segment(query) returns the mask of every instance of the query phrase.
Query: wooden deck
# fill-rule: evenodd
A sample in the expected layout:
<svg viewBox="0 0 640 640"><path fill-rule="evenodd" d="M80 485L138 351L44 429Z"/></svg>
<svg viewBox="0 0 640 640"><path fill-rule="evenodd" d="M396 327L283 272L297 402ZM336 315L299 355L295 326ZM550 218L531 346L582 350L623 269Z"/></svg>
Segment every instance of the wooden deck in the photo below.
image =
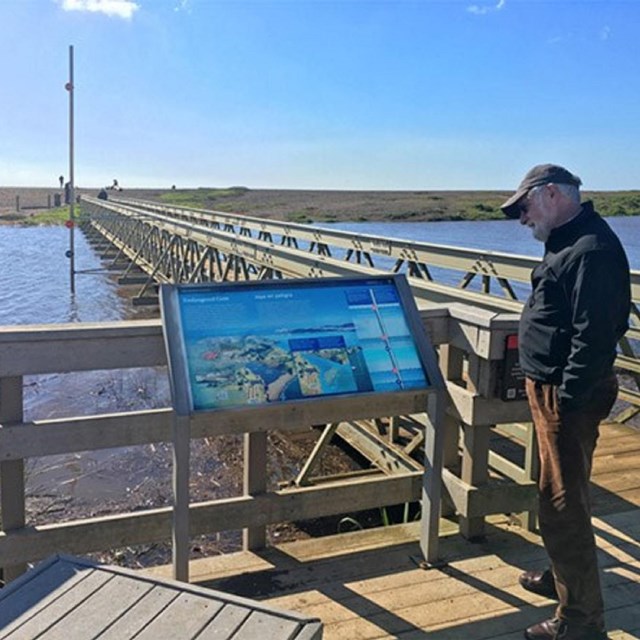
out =
<svg viewBox="0 0 640 640"><path fill-rule="evenodd" d="M191 585L149 577L127 569L97 565L82 559L65 556L55 556L31 570L0 592L0 639L5 640L87 640L96 639L126 640L134 637L140 640L230 640L319 640L322 636L321 622L250 600Z"/></svg>
<svg viewBox="0 0 640 640"><path fill-rule="evenodd" d="M427 570L419 568L418 525L409 524L285 544L259 553L242 552L191 562L191 580L201 585L253 599L323 620L325 640L350 640L386 638L445 640L520 639L524 628L553 614L553 603L522 590L516 579L523 570L544 567L546 557L539 536L524 531L514 517L490 517L487 538L479 543L469 543L458 534L455 526L444 522L440 552L446 566ZM609 633L611 640L640 639L640 432L624 426L604 425L594 464L594 523L597 534ZM169 572L168 566L152 570L156 575Z"/></svg>

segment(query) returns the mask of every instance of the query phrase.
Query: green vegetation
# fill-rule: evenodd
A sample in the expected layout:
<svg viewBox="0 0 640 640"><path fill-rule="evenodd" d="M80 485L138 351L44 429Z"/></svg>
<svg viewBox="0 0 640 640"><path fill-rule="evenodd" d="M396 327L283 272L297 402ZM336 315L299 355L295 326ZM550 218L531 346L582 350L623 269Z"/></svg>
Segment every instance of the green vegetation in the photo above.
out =
<svg viewBox="0 0 640 640"><path fill-rule="evenodd" d="M585 197L593 200L596 209L604 216L631 216L640 214L640 191L620 191L618 192L586 192Z"/></svg>
<svg viewBox="0 0 640 640"><path fill-rule="evenodd" d="M221 209L219 201L228 198L239 198L248 192L249 188L237 186L228 188L202 188L196 189L174 190L161 194L159 200L164 203L187 207L200 208L212 208L215 203L215 207Z"/></svg>
<svg viewBox="0 0 640 640"><path fill-rule="evenodd" d="M313 218L310 218L306 211L294 211L286 215L286 220L289 222L304 224L313 222Z"/></svg>
<svg viewBox="0 0 640 640"><path fill-rule="evenodd" d="M248 215L298 223L330 222L413 222L504 219L500 206L513 191L440 191L436 192L386 191L372 192L348 191L260 190L237 186L226 188L213 188L158 190L128 190L121 196L159 202L164 204ZM582 194L584 199L593 201L597 210L604 216L629 216L640 215L640 190L627 191L587 191ZM13 204L16 195L11 194L11 198L0 212L0 222L27 225L46 225L63 224L68 218L68 207L48 210L44 208L23 208L19 213L9 209Z"/></svg>
<svg viewBox="0 0 640 640"><path fill-rule="evenodd" d="M25 214L27 213L16 214L16 221L25 226L54 225L63 225L69 218L69 206L60 207L60 208L40 210L36 213ZM78 208L75 209L77 215L79 212Z"/></svg>

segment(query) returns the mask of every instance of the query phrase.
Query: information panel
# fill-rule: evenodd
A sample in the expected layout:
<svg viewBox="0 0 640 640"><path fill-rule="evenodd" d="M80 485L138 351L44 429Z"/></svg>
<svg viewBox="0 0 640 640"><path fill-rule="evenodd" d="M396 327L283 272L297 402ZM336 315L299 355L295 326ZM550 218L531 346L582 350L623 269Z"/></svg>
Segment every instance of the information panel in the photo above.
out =
<svg viewBox="0 0 640 640"><path fill-rule="evenodd" d="M199 285L164 285L161 290L163 318L176 405L181 405L189 413L346 394L381 393L425 388L429 386L428 365L423 354L426 341L411 292L403 275L366 277L265 281Z"/></svg>

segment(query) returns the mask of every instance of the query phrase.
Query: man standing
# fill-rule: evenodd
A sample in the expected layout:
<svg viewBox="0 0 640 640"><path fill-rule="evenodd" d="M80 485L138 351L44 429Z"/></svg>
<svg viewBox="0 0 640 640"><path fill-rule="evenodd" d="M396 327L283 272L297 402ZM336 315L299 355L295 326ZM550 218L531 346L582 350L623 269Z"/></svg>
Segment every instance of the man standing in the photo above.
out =
<svg viewBox="0 0 640 640"><path fill-rule="evenodd" d="M506 216L530 227L535 238L545 243L544 259L532 274L532 292L522 311L519 332L520 364L526 376L526 390L538 441L540 462L539 497L539 519L541 535L552 566L547 571L531 571L520 575L520 583L525 589L560 600L554 617L525 629L527 640L606 640L603 604L590 511L589 481L600 421L608 415L617 395L617 382L613 369L617 343L627 330L630 307L630 278L628 261L618 238L589 202L580 203L581 180L563 167L545 164L533 167L526 175L515 193L501 207Z"/></svg>

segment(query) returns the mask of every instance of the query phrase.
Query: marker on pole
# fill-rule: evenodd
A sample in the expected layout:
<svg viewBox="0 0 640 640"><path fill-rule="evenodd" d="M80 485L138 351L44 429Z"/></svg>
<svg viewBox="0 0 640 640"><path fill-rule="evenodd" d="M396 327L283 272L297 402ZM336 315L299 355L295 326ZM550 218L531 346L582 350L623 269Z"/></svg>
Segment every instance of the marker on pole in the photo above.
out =
<svg viewBox="0 0 640 640"><path fill-rule="evenodd" d="M66 225L69 230L69 249L65 255L70 259L70 290L73 295L75 292L75 269L74 246L75 210L74 212L75 202L74 165L74 68L73 45L69 45L69 81L65 84L65 88L69 93L69 166L70 170L69 191L69 218Z"/></svg>

